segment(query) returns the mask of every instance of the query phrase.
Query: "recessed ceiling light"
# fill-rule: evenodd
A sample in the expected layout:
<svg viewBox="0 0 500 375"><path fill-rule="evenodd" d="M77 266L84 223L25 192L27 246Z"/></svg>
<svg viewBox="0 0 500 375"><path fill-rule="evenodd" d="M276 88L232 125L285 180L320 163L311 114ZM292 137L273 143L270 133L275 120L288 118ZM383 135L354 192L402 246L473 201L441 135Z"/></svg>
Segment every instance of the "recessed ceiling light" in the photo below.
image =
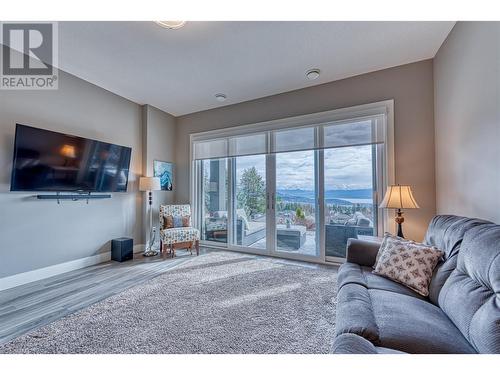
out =
<svg viewBox="0 0 500 375"><path fill-rule="evenodd" d="M184 26L186 22L187 21L155 21L155 23L164 28L171 29L178 29Z"/></svg>
<svg viewBox="0 0 500 375"><path fill-rule="evenodd" d="M313 80L317 79L320 75L320 70L316 68L312 69L311 69L306 72L306 76L308 80Z"/></svg>
<svg viewBox="0 0 500 375"><path fill-rule="evenodd" d="M222 102L226 101L227 97L225 94L219 93L215 95L216 100L220 102Z"/></svg>

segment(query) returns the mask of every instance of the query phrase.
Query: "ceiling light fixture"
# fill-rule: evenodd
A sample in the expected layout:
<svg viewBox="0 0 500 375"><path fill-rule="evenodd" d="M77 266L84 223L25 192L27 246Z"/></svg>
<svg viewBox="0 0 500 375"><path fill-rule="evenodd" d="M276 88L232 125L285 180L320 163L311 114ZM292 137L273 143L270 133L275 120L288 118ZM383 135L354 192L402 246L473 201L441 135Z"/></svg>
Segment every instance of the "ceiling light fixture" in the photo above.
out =
<svg viewBox="0 0 500 375"><path fill-rule="evenodd" d="M156 24L164 28L171 29L178 29L184 26L186 22L187 21L155 21Z"/></svg>
<svg viewBox="0 0 500 375"><path fill-rule="evenodd" d="M215 97L217 101L222 102L226 101L227 97L225 94L219 93L214 95L216 96Z"/></svg>
<svg viewBox="0 0 500 375"><path fill-rule="evenodd" d="M306 72L306 76L308 80L313 80L317 79L320 75L320 69L314 68L315 69L311 69Z"/></svg>

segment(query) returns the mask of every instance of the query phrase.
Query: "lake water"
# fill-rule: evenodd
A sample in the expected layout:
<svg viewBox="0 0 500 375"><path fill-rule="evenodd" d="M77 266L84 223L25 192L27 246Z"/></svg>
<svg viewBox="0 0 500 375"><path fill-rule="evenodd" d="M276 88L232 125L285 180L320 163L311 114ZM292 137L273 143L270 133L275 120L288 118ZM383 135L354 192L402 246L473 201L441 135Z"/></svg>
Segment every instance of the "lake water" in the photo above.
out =
<svg viewBox="0 0 500 375"><path fill-rule="evenodd" d="M372 203L372 199L364 199L358 198L360 199L354 198L343 198L342 199L351 202L349 203L358 204L370 204Z"/></svg>

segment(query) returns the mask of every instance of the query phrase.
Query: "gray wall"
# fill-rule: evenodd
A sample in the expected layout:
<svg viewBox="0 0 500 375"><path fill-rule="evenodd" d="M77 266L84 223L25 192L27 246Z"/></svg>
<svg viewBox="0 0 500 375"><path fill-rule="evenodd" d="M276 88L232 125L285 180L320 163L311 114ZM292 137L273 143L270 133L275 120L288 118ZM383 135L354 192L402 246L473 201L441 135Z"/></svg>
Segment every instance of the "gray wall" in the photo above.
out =
<svg viewBox="0 0 500 375"><path fill-rule="evenodd" d="M406 210L405 234L410 238L422 240L429 221L435 213L434 131L433 116L433 60L427 60L312 87L184 116L177 118L177 146L176 202L189 202L189 133L288 117L352 106L389 99L395 99L395 145L396 183L413 185L415 196L421 208L417 210Z"/></svg>
<svg viewBox="0 0 500 375"><path fill-rule="evenodd" d="M174 192L155 192L154 205L176 202L189 202L189 133L311 113L390 99L395 99L396 179L398 183L412 185L421 209L406 212L405 230L408 237L421 240L430 219L435 212L434 129L433 64L432 59L256 100L175 118L153 107L138 105L68 74L60 72L59 91L0 91L0 256L2 260L1 277L81 258L109 251L109 240L122 235L133 236L137 245L145 240L145 206L142 194L137 191L138 175L152 175L153 160L175 161L174 180ZM88 206L82 202L64 202L60 204L34 200L31 194L9 192L13 139L16 122L93 138L129 146L133 148L129 189L127 193L115 193L111 200L91 201Z"/></svg>
<svg viewBox="0 0 500 375"><path fill-rule="evenodd" d="M484 218L500 223L500 28L500 23L474 22L458 22L436 55L434 65L435 93L436 182L437 212Z"/></svg>
<svg viewBox="0 0 500 375"><path fill-rule="evenodd" d="M175 132L176 130L175 117L152 106L148 105L142 106L143 130L143 170L145 176L153 176L153 161L155 160L171 162L175 161ZM155 191L153 194L153 225L158 228L158 217L160 204L170 204L174 203L174 191ZM146 211L146 205L144 205L145 209L144 213L145 215L143 222L144 232L146 235L146 240L149 240L149 217ZM174 178L175 176L175 163L174 164ZM146 202L146 193L143 193ZM176 188L174 179L174 190ZM159 241L158 234L157 241Z"/></svg>
<svg viewBox="0 0 500 375"><path fill-rule="evenodd" d="M141 171L141 106L68 74L59 72L59 90L43 91L0 91L0 277L11 275L98 254L110 250L110 239L121 236L132 236L137 244L141 241L142 211L142 197L137 192L137 181ZM54 201L40 201L33 198L33 194L9 192L14 136L16 123L29 125L132 147L132 154L130 180L127 193L114 193L112 199L90 201L88 205L83 202L64 201L59 205Z"/></svg>

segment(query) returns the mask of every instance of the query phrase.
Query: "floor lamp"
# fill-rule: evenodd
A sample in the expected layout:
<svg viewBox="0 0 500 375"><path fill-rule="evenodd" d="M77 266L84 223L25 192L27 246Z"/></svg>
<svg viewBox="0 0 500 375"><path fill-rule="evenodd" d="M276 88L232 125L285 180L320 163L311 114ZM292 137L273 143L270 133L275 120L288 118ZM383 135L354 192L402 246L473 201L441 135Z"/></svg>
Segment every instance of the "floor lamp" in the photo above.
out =
<svg viewBox="0 0 500 375"><path fill-rule="evenodd" d="M147 245L143 254L145 256L153 256L158 254L158 251L154 250L153 247L155 241L155 237L156 233L153 229L152 222L152 216L153 212L152 205L153 202L152 191L162 190L161 189L160 179L157 177L141 177L139 181L139 190L141 191L148 192L149 219L149 241Z"/></svg>
<svg viewBox="0 0 500 375"><path fill-rule="evenodd" d="M380 208L384 208L397 209L395 220L397 224L397 236L404 238L402 227L402 223L404 222L403 212L401 209L411 208L409 209L419 208L419 207L412 193L411 187L407 185L390 185L387 189L385 196L381 204L380 203Z"/></svg>

